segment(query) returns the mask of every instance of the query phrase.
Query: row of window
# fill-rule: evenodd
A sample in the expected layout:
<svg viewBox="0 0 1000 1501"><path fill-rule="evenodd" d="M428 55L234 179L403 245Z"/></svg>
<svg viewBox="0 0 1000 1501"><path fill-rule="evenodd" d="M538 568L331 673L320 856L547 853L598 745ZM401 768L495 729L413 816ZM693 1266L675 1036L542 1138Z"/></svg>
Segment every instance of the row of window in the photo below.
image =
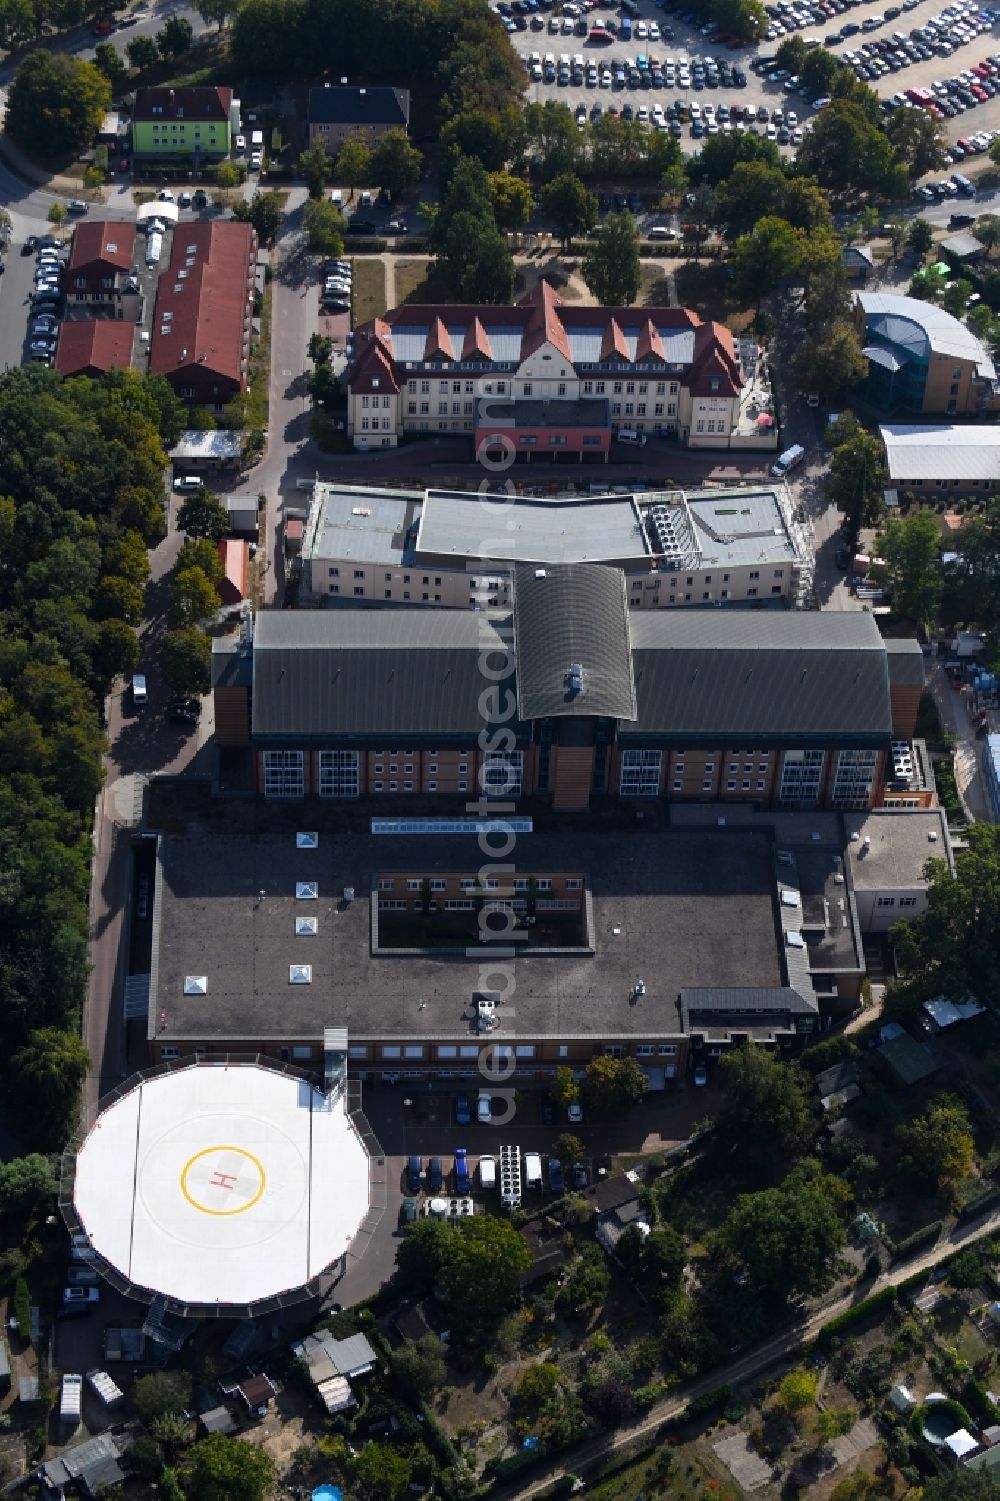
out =
<svg viewBox="0 0 1000 1501"><path fill-rule="evenodd" d="M264 752L264 793L267 798L296 798L304 796L305 780L304 752L293 750L269 750ZM324 750L319 753L319 796L332 798L356 798L359 794L359 751ZM486 794L520 797L523 785L523 752L488 753L484 756L479 785ZM373 780L372 788L376 792L399 792L399 781ZM415 788L412 779L402 782L403 792L413 792ZM439 784L432 779L425 784L427 792L436 792ZM467 781L458 781L456 791L468 792ZM467 771L468 762L461 762L458 767L459 773ZM381 773L383 763L375 763L375 774ZM414 763L403 762L406 770L412 771ZM390 763L390 774L396 769Z"/></svg>
<svg viewBox="0 0 1000 1501"><path fill-rule="evenodd" d="M833 806L842 808L869 807L877 770L879 752L872 750L846 750L838 753L831 796ZM827 753L819 750L784 752L778 798L783 802L814 806L819 799ZM661 776L662 752L648 750L624 750L620 761L619 792L622 797L658 796ZM756 793L765 793L768 752L757 753ZM748 752L738 789L744 792L752 791L753 752ZM679 756L673 767L672 792L683 794L685 763ZM699 768L703 777L702 792L713 792L715 761L708 760ZM730 760L728 764L726 791L735 793L741 770L739 762Z"/></svg>

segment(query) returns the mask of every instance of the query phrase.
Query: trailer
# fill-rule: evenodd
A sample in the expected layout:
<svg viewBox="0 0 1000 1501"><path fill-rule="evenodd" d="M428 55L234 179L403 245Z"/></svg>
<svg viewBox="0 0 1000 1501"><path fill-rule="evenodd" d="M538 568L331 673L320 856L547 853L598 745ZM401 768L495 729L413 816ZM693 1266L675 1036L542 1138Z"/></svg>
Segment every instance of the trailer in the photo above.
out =
<svg viewBox="0 0 1000 1501"><path fill-rule="evenodd" d="M87 1383L106 1407L114 1407L124 1400L124 1393L106 1371L94 1369L87 1372Z"/></svg>
<svg viewBox="0 0 1000 1501"><path fill-rule="evenodd" d="M60 1402L60 1419L77 1426L81 1418L82 1406L82 1387L83 1379L81 1375L76 1373L65 1373L62 1380Z"/></svg>
<svg viewBox="0 0 1000 1501"><path fill-rule="evenodd" d="M503 1207L512 1210L521 1207L521 1156L519 1146L500 1146L500 1199Z"/></svg>

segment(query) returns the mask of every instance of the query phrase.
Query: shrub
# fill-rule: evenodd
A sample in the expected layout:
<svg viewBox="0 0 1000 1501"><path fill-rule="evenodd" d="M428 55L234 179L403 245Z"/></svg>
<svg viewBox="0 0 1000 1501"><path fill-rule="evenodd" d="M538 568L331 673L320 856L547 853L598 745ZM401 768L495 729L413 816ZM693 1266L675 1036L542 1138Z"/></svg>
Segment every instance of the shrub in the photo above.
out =
<svg viewBox="0 0 1000 1501"><path fill-rule="evenodd" d="M820 1329L817 1339L821 1345L829 1345L834 1338L857 1323L861 1323L886 1310L896 1302L897 1288L888 1287L870 1296L831 1320Z"/></svg>
<svg viewBox="0 0 1000 1501"><path fill-rule="evenodd" d="M688 1403L687 1412L687 1417L701 1417L706 1416L723 1407L729 1402L733 1394L731 1388L727 1383L707 1391L699 1396L694 1398Z"/></svg>
<svg viewBox="0 0 1000 1501"><path fill-rule="evenodd" d="M14 1314L17 1321L18 1330L22 1338L27 1341L31 1339L31 1324L30 1301L27 1284L23 1277L18 1277L15 1284L14 1297Z"/></svg>
<svg viewBox="0 0 1000 1501"><path fill-rule="evenodd" d="M936 1240L943 1226L943 1221L937 1220L922 1227L893 1246L893 1260L902 1260L913 1254L919 1249Z"/></svg>

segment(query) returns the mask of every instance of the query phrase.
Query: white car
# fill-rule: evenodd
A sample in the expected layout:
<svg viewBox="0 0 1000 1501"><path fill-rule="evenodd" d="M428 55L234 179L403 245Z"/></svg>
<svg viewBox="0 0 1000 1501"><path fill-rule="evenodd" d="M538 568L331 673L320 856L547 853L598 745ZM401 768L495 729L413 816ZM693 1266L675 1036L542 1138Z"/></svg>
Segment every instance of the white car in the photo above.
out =
<svg viewBox="0 0 1000 1501"><path fill-rule="evenodd" d="M246 147L246 141L245 136L241 134L236 134L234 141L234 150L237 154L241 154L245 153Z"/></svg>
<svg viewBox="0 0 1000 1501"><path fill-rule="evenodd" d="M582 1104L578 1101L574 1101L567 1106L567 1119L572 1124L581 1124L583 1120L583 1109Z"/></svg>
<svg viewBox="0 0 1000 1501"><path fill-rule="evenodd" d="M251 170L259 171L262 165L262 154L260 150L252 152L250 159L250 164Z"/></svg>
<svg viewBox="0 0 1000 1501"><path fill-rule="evenodd" d="M158 197L159 202L172 203L175 201L174 194L169 190L164 189L159 192Z"/></svg>
<svg viewBox="0 0 1000 1501"><path fill-rule="evenodd" d="M492 1120L492 1102L489 1093L481 1091L478 1097L477 1108L477 1119L480 1124L490 1124Z"/></svg>

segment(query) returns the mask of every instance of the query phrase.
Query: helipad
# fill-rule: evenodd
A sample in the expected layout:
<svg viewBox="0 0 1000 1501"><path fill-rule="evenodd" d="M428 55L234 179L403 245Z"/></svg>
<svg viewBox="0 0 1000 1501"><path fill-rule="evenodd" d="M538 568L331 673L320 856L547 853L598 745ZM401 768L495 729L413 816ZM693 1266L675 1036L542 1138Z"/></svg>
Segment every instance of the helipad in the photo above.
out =
<svg viewBox="0 0 1000 1501"><path fill-rule="evenodd" d="M74 1206L95 1251L132 1285L192 1305L250 1305L301 1287L343 1256L369 1208L369 1158L340 1094L331 1099L304 1081L256 1064L199 1065L142 1081L103 1112L77 1152Z"/></svg>

